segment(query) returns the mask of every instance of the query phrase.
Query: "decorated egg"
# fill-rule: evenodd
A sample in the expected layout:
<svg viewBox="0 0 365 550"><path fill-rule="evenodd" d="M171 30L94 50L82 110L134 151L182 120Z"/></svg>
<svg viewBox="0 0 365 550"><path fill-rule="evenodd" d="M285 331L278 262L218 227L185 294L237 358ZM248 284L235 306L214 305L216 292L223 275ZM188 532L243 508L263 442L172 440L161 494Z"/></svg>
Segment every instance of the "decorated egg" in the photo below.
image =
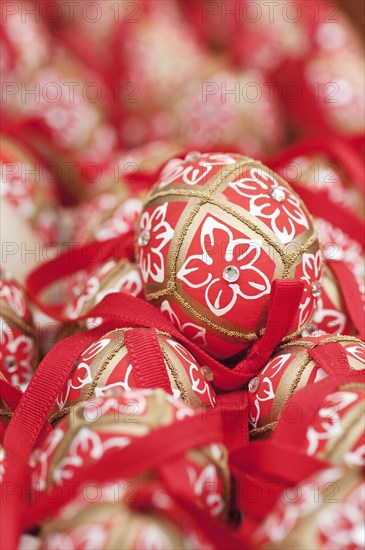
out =
<svg viewBox="0 0 365 550"><path fill-rule="evenodd" d="M288 336L293 337L310 323L321 291L321 255L317 238L310 215L305 206L285 181L260 163L237 154L189 153L185 160L171 160L165 167L159 179L145 201L137 232L137 256L142 275L145 297L163 311L182 332L194 334L193 340L207 349L213 356L223 359L244 351L260 338L265 329L271 284L274 279L301 280L305 287L297 316L292 326L288 328Z"/></svg>
<svg viewBox="0 0 365 550"><path fill-rule="evenodd" d="M192 148L208 150L213 150L221 147L230 148L242 152L246 155L254 156L271 153L278 148L285 138L285 127L282 114L277 102L273 102L268 89L264 86L265 78L263 74L256 70L233 71L223 66L213 70L203 79L194 81L187 86L176 100L174 110L174 116L178 125L177 130L179 139L188 144Z"/></svg>
<svg viewBox="0 0 365 550"><path fill-rule="evenodd" d="M261 70L269 77L275 76L280 68L287 63L300 60L307 51L310 45L310 30L304 0L296 0L290 5L251 4L249 0L242 0L240 15L237 19L236 30L229 44L234 62L242 67L247 67ZM272 77L272 81L266 82L267 87L272 85L273 97L280 98L280 92ZM234 17L227 15L225 17L226 21L224 26L227 27L228 21ZM231 10L237 11L237 7L232 5ZM222 6L222 12L227 11L227 7ZM286 91L283 89L284 101Z"/></svg>
<svg viewBox="0 0 365 550"><path fill-rule="evenodd" d="M173 155L181 152L182 146L175 143L156 141L128 151L120 151L115 154L110 164L105 169L95 188L89 192L89 199L72 209L64 210L65 222L70 227L69 231L71 241L78 244L94 240L106 240L126 233L135 229L142 206L142 200L149 186L148 181L161 165Z"/></svg>
<svg viewBox="0 0 365 550"><path fill-rule="evenodd" d="M191 354L179 343L166 334L153 329L133 328L135 329L117 329L107 333L86 348L80 355L67 382L57 400L57 407L51 415L50 422L69 413L71 409L81 402L102 396L110 389L117 388L127 391L141 387L163 387L177 398L181 398L186 403L195 407L203 405L210 407L215 406L215 394L210 383L211 375L209 369L202 368ZM138 352L139 348L145 350L142 358Z"/></svg>
<svg viewBox="0 0 365 550"><path fill-rule="evenodd" d="M140 198L134 197L129 197L125 195L121 198L118 193L103 193L77 207L72 214L73 219L72 226L72 242L76 244L81 244L92 241L102 241L126 234L136 228L142 205Z"/></svg>
<svg viewBox="0 0 365 550"><path fill-rule="evenodd" d="M327 220L317 217L315 221L315 225L318 233L319 239L322 245L325 259L332 260L342 260L360 283L365 279L365 259L364 250L360 242L351 237L344 231L340 228L335 226Z"/></svg>
<svg viewBox="0 0 365 550"><path fill-rule="evenodd" d="M35 450L30 460L31 471L31 484L35 491L45 491L49 485L65 486L71 482L77 483L79 477L86 468L97 461L103 469L103 460L115 450L126 449L136 441L164 427L177 423L176 438L182 438L179 434L179 423L186 419L202 414L159 389L153 390L127 390L113 395L109 393L98 399L78 405L73 411L58 424L41 447ZM213 516L224 515L228 505L229 477L226 448L218 441L212 441L209 445L197 446L192 443L191 448L183 450L168 460L176 463L176 475L185 480L191 501L207 509ZM160 485L159 466L141 470L137 477L127 480L123 474L123 464L115 472L114 481L131 481L127 488L133 484L137 487L152 480ZM212 492L210 496L204 488L204 481L210 481Z"/></svg>
<svg viewBox="0 0 365 550"><path fill-rule="evenodd" d="M365 344L354 337L327 335L323 333L320 335L304 337L298 340L282 345L256 377L252 378L248 387L250 437L268 437L275 429L279 421L284 407L290 397L300 389L313 384L328 376L325 370L319 367L307 351L330 342L338 342L344 350L351 369L356 371L365 369ZM356 397L354 401L361 402L361 391L360 398Z"/></svg>
<svg viewBox="0 0 365 550"><path fill-rule="evenodd" d="M316 228L326 262L324 267L322 293L318 301L312 329L318 329L330 333L362 335L361 321L354 321L352 304L364 300L364 259L362 194L361 187L362 183L361 160L345 143L333 139L323 149L317 144L297 146L293 152L284 153L286 159L278 168L279 173L291 183L296 184L296 191L307 201L313 215ZM336 265L339 261L339 269L347 271L353 280L350 294L347 278L336 270ZM355 313L355 319L362 316ZM299 154L302 147L303 153Z"/></svg>
<svg viewBox="0 0 365 550"><path fill-rule="evenodd" d="M181 89L194 78L206 74L211 58L198 39L193 29L182 16L175 2L152 2L144 3L147 10L141 10L139 24L133 24L127 20L121 21L120 31L116 35L116 49L120 70L117 75L122 84L129 83L124 89L122 105L127 112L148 112L161 110L168 102L169 106ZM137 136L130 136L132 140Z"/></svg>
<svg viewBox="0 0 365 550"><path fill-rule="evenodd" d="M352 382L340 385L324 399L314 417L307 426L305 439L303 443L303 450L307 456L319 458L336 466L344 466L362 470L365 465L365 436L363 428L365 420L364 408L365 388L364 384ZM364 346L362 350L356 349L360 353L364 353Z"/></svg>

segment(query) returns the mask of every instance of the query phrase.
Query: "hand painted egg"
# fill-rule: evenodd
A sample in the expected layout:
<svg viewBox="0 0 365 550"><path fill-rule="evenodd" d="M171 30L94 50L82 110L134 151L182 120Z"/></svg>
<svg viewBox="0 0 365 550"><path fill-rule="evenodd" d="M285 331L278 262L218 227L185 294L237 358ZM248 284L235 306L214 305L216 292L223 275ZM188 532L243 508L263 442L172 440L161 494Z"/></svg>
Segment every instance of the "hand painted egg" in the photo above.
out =
<svg viewBox="0 0 365 550"><path fill-rule="evenodd" d="M171 160L165 167L159 179L145 201L137 232L137 252L146 298L161 309L183 333L194 334L193 340L217 358L228 358L246 350L262 335L265 329L271 284L274 279L300 279L304 284L304 292L295 322L287 330L291 338L310 323L321 289L321 255L316 233L306 207L283 179L258 162L236 154L190 153L184 161Z"/></svg>

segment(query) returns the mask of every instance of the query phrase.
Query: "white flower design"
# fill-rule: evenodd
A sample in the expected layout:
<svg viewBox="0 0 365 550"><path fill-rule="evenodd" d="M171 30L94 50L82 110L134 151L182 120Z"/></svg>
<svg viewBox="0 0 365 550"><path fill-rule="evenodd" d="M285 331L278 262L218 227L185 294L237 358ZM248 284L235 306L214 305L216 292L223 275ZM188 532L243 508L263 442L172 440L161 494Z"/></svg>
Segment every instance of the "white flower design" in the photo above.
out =
<svg viewBox="0 0 365 550"><path fill-rule="evenodd" d="M188 257L177 274L177 278L181 280L191 288L200 288L205 289L205 303L214 315L220 317L232 310L238 298L246 300L255 300L270 293L271 286L267 276L259 269L255 265L261 253L261 242L257 240L251 240L246 238L234 239L231 229L209 215L203 223L200 236L201 253ZM233 266L237 269L238 277L236 282L228 283L223 277L225 267Z"/></svg>
<svg viewBox="0 0 365 550"><path fill-rule="evenodd" d="M271 401L275 398L275 392L272 380L281 372L283 368L287 366L289 360L291 359L292 355L290 354L282 354L272 358L261 372L259 376L261 379L259 389L255 395L255 399L253 404L249 398L249 423L252 428L256 428L261 416L261 403Z"/></svg>
<svg viewBox="0 0 365 550"><path fill-rule="evenodd" d="M162 252L163 248L172 240L174 231L168 222L165 221L168 206L167 202L154 209L151 215L145 211L141 217L140 226L140 232L146 232L149 236L149 242L145 245L139 245L139 263L143 280L145 283L150 279L161 284L164 280L165 274L165 261Z"/></svg>
<svg viewBox="0 0 365 550"><path fill-rule="evenodd" d="M346 353L351 355L357 360L363 364L365 369L365 344L362 342L357 343L359 344L355 344L351 346L347 346L346 349Z"/></svg>
<svg viewBox="0 0 365 550"><path fill-rule="evenodd" d="M13 172L7 171L7 163L0 162L0 196L8 198L25 218L28 219L35 214L36 207L36 203L34 199L35 189L35 182L29 175L32 169L31 165L25 164L25 170L21 163L11 163L10 166L14 167L15 173Z"/></svg>
<svg viewBox="0 0 365 550"><path fill-rule="evenodd" d="M334 333L343 334L346 324L347 319L345 314L341 312L334 309L330 309L325 307L322 299L320 298L318 301L315 313L313 319L313 329L320 327L327 332Z"/></svg>
<svg viewBox="0 0 365 550"><path fill-rule="evenodd" d="M309 221L302 208L300 201L287 187L280 185L272 175L266 172L261 168L253 167L248 170L247 175L229 183L229 187L233 189L239 195L248 199L248 208L250 213L256 217L265 219L281 243L286 244L292 241L295 237L297 233L297 225L305 229L309 229ZM280 202L274 199L271 194L274 191L281 194L284 199Z"/></svg>
<svg viewBox="0 0 365 550"><path fill-rule="evenodd" d="M75 436L71 444L68 455L64 458L60 460L53 470L52 476L55 483L61 485L66 480L74 478L74 470L83 466L85 458L93 460L99 460L109 449L123 448L129 445L132 440L126 436L111 436L104 440L99 433L86 427L82 427Z"/></svg>
<svg viewBox="0 0 365 550"><path fill-rule="evenodd" d="M313 499L313 482L317 482L320 492L328 483L332 483L342 477L343 471L339 468L328 468L317 473L305 482L300 484L298 492L294 487L294 492L300 496L294 501L287 498L287 492L286 490L276 504L273 510L259 527L255 535L256 541L271 541L275 543L279 543L285 539L295 528L301 518L306 517L320 507L321 499Z"/></svg>
<svg viewBox="0 0 365 550"><path fill-rule="evenodd" d="M340 410L341 411L346 408L356 401L358 398L357 394L349 391L339 391L327 396L326 403L318 410L318 422L314 425L308 426L306 434L307 444L306 455L313 456L317 451L321 441L329 440L342 434L344 429L341 420Z"/></svg>
<svg viewBox="0 0 365 550"><path fill-rule="evenodd" d="M196 393L202 395L206 394L212 407L215 407L216 399L211 389L211 386L205 380L203 376L200 368L192 354L178 342L177 342L168 338L167 342L174 350L179 356L183 363L187 364L189 375L192 385L192 390Z"/></svg>
<svg viewBox="0 0 365 550"><path fill-rule="evenodd" d="M110 288L105 289L97 293L95 300L95 305L102 301L104 297L112 293L123 292L132 296L137 296L142 293L142 283L141 279L140 274L137 269L133 269L124 275Z"/></svg>
<svg viewBox="0 0 365 550"><path fill-rule="evenodd" d="M235 164L237 161L229 155L221 153L215 154L200 154L197 161L189 161L173 158L165 166L161 175L161 182L159 186L161 188L165 187L175 181L180 180L187 185L194 186L202 182L207 182L210 177L217 171L217 167Z"/></svg>
<svg viewBox="0 0 365 550"><path fill-rule="evenodd" d="M93 276L88 279L84 289L82 293L74 300L68 303L65 309L65 315L70 319L76 319L79 317L82 310L85 304L97 294L100 288L100 280L97 276Z"/></svg>

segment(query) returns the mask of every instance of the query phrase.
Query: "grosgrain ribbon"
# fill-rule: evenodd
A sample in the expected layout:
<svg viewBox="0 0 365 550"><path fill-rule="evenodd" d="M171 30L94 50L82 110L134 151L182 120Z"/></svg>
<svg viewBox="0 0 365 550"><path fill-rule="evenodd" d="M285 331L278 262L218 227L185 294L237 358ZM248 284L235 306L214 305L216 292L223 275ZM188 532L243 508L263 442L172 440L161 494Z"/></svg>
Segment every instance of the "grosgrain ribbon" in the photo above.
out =
<svg viewBox="0 0 365 550"><path fill-rule="evenodd" d="M121 293L109 295L88 314L92 316L100 316L109 321L113 321L120 325L121 320L128 326L148 326L157 327L170 333L180 341L203 363L211 367L215 377L215 384L223 389L233 389L242 387L262 366L269 357L273 348L281 341L296 313L303 289L303 283L295 281L274 281L272 287L267 329L268 337L262 339L262 348L259 341L253 348L253 360L244 360L238 364L239 372L231 370L212 358L182 335L163 315L157 308L138 299ZM86 333L59 342L47 355L38 367L16 409L5 433L4 444L11 467L6 470L5 478L11 482L16 479L21 483L25 473L27 459L53 407L55 402L79 355L96 337L102 334L103 326ZM5 528L19 504L19 495L14 494L8 499L6 513L1 516ZM18 528L14 521L11 530L8 526L5 533L4 548L12 548L17 544ZM282 300L287 296L284 309L280 311L277 306ZM277 325L278 317L282 321Z"/></svg>
<svg viewBox="0 0 365 550"><path fill-rule="evenodd" d="M359 287L359 284L354 275L346 264L342 261L327 260L327 263L329 267L333 272L337 281L338 281L341 292L346 308L348 314L356 330L357 337L363 340L365 339L365 314L363 302L363 296Z"/></svg>
<svg viewBox="0 0 365 550"><path fill-rule="evenodd" d="M269 306L267 325L263 336L253 345L246 358L231 369L216 360L188 339L154 306L138 298L122 293L109 294L87 314L78 318L80 320L90 317L100 317L107 320L113 320L119 323L119 327L138 327L154 328L163 332L167 332L183 344L201 364L209 366L214 374L214 386L219 390L230 391L241 388L249 381L268 360L273 350L289 332L298 310L304 286L301 281L274 280L272 284ZM43 306L43 310L49 314L53 313ZM37 300L37 292L31 296ZM61 316L56 318L64 320ZM48 355L53 353L52 349Z"/></svg>
<svg viewBox="0 0 365 550"><path fill-rule="evenodd" d="M305 478L331 465L326 461L306 454L306 436L307 428L315 418L315 414L325 402L327 396L343 385L348 383L355 384L360 383L364 384L364 373L351 371L349 367L345 370L334 361L331 366L327 366L326 371L332 374L328 378L299 390L289 399L280 416L276 429L269 440L254 441L242 449L237 450L230 455L230 467L239 484L238 501L252 519L260 520L269 512L284 489L291 485L299 483ZM316 346L318 354L314 354L316 359L321 355L320 365L324 367L331 348L321 350L322 346ZM257 499L248 500L243 497L250 492L257 495Z"/></svg>

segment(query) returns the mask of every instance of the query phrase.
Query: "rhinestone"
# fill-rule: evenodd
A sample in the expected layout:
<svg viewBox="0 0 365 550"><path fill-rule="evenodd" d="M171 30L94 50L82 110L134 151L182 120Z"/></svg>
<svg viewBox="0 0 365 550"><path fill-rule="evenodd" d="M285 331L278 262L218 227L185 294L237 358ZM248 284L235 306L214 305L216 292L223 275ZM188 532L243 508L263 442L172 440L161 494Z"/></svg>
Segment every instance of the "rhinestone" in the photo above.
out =
<svg viewBox="0 0 365 550"><path fill-rule="evenodd" d="M208 382L210 382L212 381L214 376L212 371L209 367L205 366L201 366L201 371L205 380Z"/></svg>
<svg viewBox="0 0 365 550"><path fill-rule="evenodd" d="M5 358L5 365L6 369L10 372L15 366L16 364L15 358L11 356L9 356Z"/></svg>
<svg viewBox="0 0 365 550"><path fill-rule="evenodd" d="M230 283L233 283L237 281L239 277L239 271L237 267L233 266L229 266L225 268L223 272L223 279Z"/></svg>
<svg viewBox="0 0 365 550"><path fill-rule="evenodd" d="M311 288L312 296L315 297L319 297L321 293L322 287L321 283L319 281L315 281L311 284Z"/></svg>
<svg viewBox="0 0 365 550"><path fill-rule="evenodd" d="M151 236L149 231L148 230L144 230L140 233L139 237L138 242L140 246L144 246L148 245Z"/></svg>
<svg viewBox="0 0 365 550"><path fill-rule="evenodd" d="M284 201L285 199L285 195L284 191L278 188L274 188L270 193L270 195L275 201L279 202L279 203Z"/></svg>
<svg viewBox="0 0 365 550"><path fill-rule="evenodd" d="M307 327L307 331L309 335L311 335L317 331L318 329L317 325L313 323L312 323Z"/></svg>
<svg viewBox="0 0 365 550"><path fill-rule="evenodd" d="M256 378L251 379L248 385L248 389L250 393L255 393L258 389L260 385L260 380L258 377L254 377Z"/></svg>
<svg viewBox="0 0 365 550"><path fill-rule="evenodd" d="M188 152L185 157L185 160L191 162L189 161L194 161L200 158L202 155L200 152L196 151L190 151L192 152Z"/></svg>

